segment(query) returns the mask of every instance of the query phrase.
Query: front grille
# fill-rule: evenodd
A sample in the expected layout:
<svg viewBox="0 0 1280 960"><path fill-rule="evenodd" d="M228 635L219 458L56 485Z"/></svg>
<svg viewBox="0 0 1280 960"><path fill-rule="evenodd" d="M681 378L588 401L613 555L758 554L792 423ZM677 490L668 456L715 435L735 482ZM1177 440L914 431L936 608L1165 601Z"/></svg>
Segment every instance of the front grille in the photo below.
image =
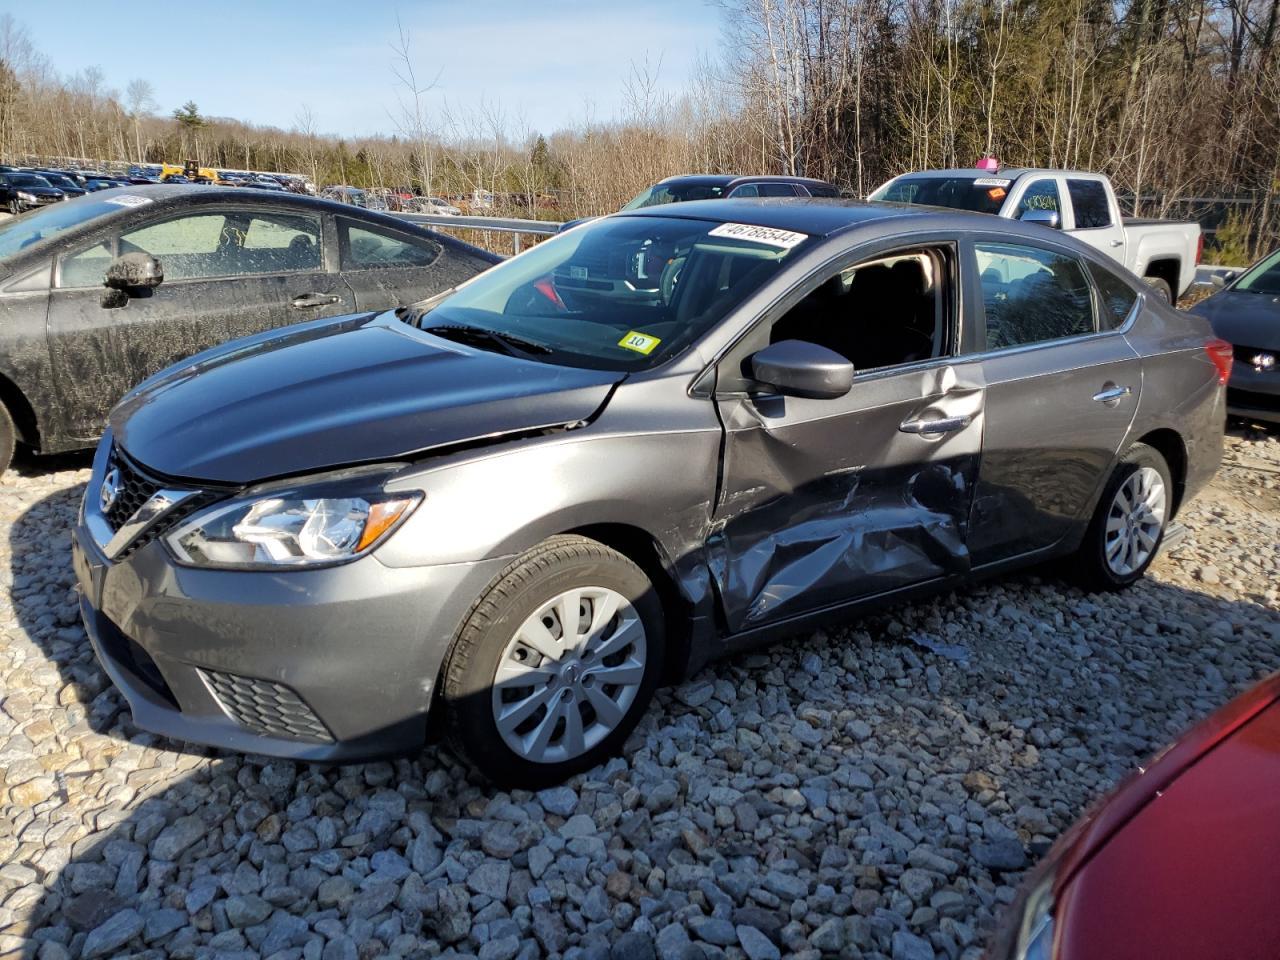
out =
<svg viewBox="0 0 1280 960"><path fill-rule="evenodd" d="M229 717L251 731L264 735L316 742L333 742L333 737L308 705L290 688L270 681L201 669L199 673L219 704Z"/></svg>
<svg viewBox="0 0 1280 960"><path fill-rule="evenodd" d="M162 489L173 489L174 485L165 483L151 476L135 464L117 448L113 446L107 465L107 472L116 469L121 477L116 499L110 510L105 513L105 519L113 532L117 531L156 493ZM187 498L141 532L121 553L118 559L125 557L159 537L196 511L216 501L219 497L218 493L201 492Z"/></svg>

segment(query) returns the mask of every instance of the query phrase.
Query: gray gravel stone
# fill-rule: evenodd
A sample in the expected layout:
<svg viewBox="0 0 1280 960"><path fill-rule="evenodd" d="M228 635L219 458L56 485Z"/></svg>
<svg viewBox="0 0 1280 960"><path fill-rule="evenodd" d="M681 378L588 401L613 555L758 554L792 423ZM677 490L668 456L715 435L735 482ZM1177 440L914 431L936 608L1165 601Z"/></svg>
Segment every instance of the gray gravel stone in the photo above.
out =
<svg viewBox="0 0 1280 960"><path fill-rule="evenodd" d="M777 946L759 930L751 926L739 925L736 930L739 943L749 960L780 960L781 953Z"/></svg>
<svg viewBox="0 0 1280 960"><path fill-rule="evenodd" d="M113 956L130 941L142 934L145 926L142 916L135 909L127 909L117 913L104 923L92 930L85 939L81 952L82 960L91 960L98 957Z"/></svg>

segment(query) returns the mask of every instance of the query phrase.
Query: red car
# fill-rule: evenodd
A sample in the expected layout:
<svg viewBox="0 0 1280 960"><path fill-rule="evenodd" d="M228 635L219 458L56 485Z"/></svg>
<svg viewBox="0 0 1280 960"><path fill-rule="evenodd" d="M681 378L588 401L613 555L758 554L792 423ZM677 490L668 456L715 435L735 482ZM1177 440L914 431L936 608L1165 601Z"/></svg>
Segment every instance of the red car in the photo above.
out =
<svg viewBox="0 0 1280 960"><path fill-rule="evenodd" d="M1028 880L988 955L991 960L1146 960L1153 958L1244 960L1280 957L1280 675L1276 673L1202 722L1123 783L1110 797L1062 836Z"/></svg>

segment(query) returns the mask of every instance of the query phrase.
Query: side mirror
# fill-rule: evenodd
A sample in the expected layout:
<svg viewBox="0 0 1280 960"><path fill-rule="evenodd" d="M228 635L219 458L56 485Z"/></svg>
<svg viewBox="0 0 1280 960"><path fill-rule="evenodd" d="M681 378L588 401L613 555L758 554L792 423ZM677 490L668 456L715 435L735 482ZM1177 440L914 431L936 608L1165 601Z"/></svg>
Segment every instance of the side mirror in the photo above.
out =
<svg viewBox="0 0 1280 960"><path fill-rule="evenodd" d="M769 346L752 355L749 362L754 379L776 389L780 394L813 399L834 399L845 395L851 389L855 366L843 356L827 348L806 341L786 340Z"/></svg>
<svg viewBox="0 0 1280 960"><path fill-rule="evenodd" d="M1017 218L1023 222L1040 224L1055 229L1060 228L1061 220L1059 212L1041 209L1027 209Z"/></svg>
<svg viewBox="0 0 1280 960"><path fill-rule="evenodd" d="M1237 271L1221 271L1211 275L1210 281L1213 286L1218 289L1223 289L1237 278Z"/></svg>
<svg viewBox="0 0 1280 960"><path fill-rule="evenodd" d="M134 289L153 288L161 284L164 278L163 267L156 258L146 253L138 252L124 254L116 258L109 266L106 272L104 282L108 288L127 291Z"/></svg>

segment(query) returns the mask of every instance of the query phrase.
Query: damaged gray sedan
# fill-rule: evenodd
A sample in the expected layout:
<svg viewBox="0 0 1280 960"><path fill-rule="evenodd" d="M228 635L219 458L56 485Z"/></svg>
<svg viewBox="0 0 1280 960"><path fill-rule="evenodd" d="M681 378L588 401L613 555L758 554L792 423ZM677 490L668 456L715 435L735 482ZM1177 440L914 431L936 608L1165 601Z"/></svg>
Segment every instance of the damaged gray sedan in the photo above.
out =
<svg viewBox="0 0 1280 960"><path fill-rule="evenodd" d="M1220 457L1229 351L1200 319L1175 311L1089 248L1049 230L950 211L819 201L711 201L616 215L564 233L432 300L397 312L326 320L233 342L159 374L122 400L97 453L74 545L83 616L95 649L142 727L179 739L306 760L341 761L416 750L435 711L457 749L495 782L538 786L592 766L619 749L661 681L691 674L711 659L810 624L1057 557L1090 588L1120 589L1144 575L1178 509L1211 478Z"/></svg>

